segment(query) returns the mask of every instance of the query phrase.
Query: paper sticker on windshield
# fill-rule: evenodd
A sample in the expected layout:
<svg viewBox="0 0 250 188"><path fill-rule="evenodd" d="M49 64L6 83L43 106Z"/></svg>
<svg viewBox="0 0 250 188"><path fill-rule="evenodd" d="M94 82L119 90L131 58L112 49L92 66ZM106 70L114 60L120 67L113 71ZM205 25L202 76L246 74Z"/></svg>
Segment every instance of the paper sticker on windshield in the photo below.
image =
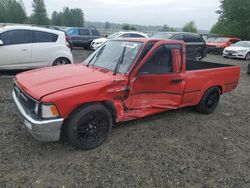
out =
<svg viewBox="0 0 250 188"><path fill-rule="evenodd" d="M137 43L125 42L121 45L124 47L129 48L135 48L139 45Z"/></svg>

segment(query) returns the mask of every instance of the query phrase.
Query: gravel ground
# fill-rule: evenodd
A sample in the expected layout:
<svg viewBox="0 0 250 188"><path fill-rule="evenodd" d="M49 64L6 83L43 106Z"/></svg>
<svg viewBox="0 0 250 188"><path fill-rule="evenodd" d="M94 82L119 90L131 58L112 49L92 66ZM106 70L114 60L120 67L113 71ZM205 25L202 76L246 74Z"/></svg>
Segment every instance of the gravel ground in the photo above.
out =
<svg viewBox="0 0 250 188"><path fill-rule="evenodd" d="M242 69L241 81L237 90L223 96L216 112L210 115L203 115L196 112L191 108L173 111L131 122L119 124L113 130L107 141L99 148L89 151L80 151L73 148L66 143L42 143L35 140L22 127L23 123L11 99L12 78L6 73L1 73L0 78L0 181L0 187L106 187L191 187L198 188L219 187L250 188L250 131L249 127L250 115L250 76L246 75L247 62L239 60L226 60L217 55L209 55L206 60L216 62L241 65ZM81 62L89 52L81 50L74 50L75 62Z"/></svg>

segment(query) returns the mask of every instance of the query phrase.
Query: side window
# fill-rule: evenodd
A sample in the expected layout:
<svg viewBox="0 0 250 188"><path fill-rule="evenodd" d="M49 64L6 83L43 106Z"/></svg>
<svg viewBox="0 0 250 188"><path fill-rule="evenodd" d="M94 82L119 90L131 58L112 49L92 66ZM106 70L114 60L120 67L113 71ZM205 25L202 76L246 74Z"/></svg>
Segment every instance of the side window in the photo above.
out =
<svg viewBox="0 0 250 188"><path fill-rule="evenodd" d="M178 40L184 40L183 35L177 35L173 37L173 39Z"/></svg>
<svg viewBox="0 0 250 188"><path fill-rule="evenodd" d="M168 46L161 46L156 50L148 61L143 65L139 71L139 74L163 74L172 73L173 71L173 61L172 50L168 48L166 47Z"/></svg>
<svg viewBox="0 0 250 188"><path fill-rule="evenodd" d="M4 45L11 45L24 44L31 43L32 36L32 32L28 30L15 30L11 31L8 31L1 34L1 40L2 40Z"/></svg>
<svg viewBox="0 0 250 188"><path fill-rule="evenodd" d="M235 44L235 43L239 42L239 40L233 39L228 42L231 42L231 44Z"/></svg>
<svg viewBox="0 0 250 188"><path fill-rule="evenodd" d="M133 38L146 38L144 36L136 33L132 33L131 36Z"/></svg>
<svg viewBox="0 0 250 188"><path fill-rule="evenodd" d="M58 35L51 33L43 32L39 31L35 31L34 38L35 36L35 43L45 43L52 42L56 42L58 38Z"/></svg>
<svg viewBox="0 0 250 188"><path fill-rule="evenodd" d="M100 35L99 31L95 30L91 30L92 36L100 36Z"/></svg>
<svg viewBox="0 0 250 188"><path fill-rule="evenodd" d="M89 29L80 29L79 31L79 35L88 36L90 36L90 32Z"/></svg>
<svg viewBox="0 0 250 188"><path fill-rule="evenodd" d="M71 36L75 36L79 35L79 33L78 29L74 28L70 28L72 29L67 30L67 33Z"/></svg>
<svg viewBox="0 0 250 188"><path fill-rule="evenodd" d="M193 42L199 42L199 43L203 42L201 38L197 36L193 36Z"/></svg>
<svg viewBox="0 0 250 188"><path fill-rule="evenodd" d="M129 33L125 33L127 34L123 34L118 38L130 38L131 36L131 34Z"/></svg>

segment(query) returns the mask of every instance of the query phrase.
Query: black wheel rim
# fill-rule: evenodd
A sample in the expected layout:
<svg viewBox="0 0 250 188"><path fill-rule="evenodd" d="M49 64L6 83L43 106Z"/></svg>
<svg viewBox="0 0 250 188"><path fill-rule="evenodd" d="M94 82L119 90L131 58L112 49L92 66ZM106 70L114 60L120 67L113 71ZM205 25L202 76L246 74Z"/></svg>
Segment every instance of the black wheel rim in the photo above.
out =
<svg viewBox="0 0 250 188"><path fill-rule="evenodd" d="M55 64L56 66L60 65L64 65L69 63L67 61L62 59L63 60L58 60Z"/></svg>
<svg viewBox="0 0 250 188"><path fill-rule="evenodd" d="M105 113L101 112L90 112L83 116L78 123L76 131L77 136L81 145L90 144L96 145L102 142L106 137L109 131L109 120Z"/></svg>
<svg viewBox="0 0 250 188"><path fill-rule="evenodd" d="M219 100L219 96L220 94L216 91L211 93L210 94L207 99L206 102L207 107L210 109L217 105L217 104Z"/></svg>

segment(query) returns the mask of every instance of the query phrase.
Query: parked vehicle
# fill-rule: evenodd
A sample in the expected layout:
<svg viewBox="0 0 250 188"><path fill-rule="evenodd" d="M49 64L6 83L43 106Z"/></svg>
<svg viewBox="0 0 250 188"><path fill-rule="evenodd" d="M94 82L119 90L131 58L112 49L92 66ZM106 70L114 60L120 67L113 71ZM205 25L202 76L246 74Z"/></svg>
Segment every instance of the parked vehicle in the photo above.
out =
<svg viewBox="0 0 250 188"><path fill-rule="evenodd" d="M236 58L250 60L250 41L242 41L238 42L229 47L225 48L223 52L223 57L228 58Z"/></svg>
<svg viewBox="0 0 250 188"><path fill-rule="evenodd" d="M54 29L57 30L61 31L65 33L65 38L69 45L67 46L69 46L72 52L73 48L73 43L69 34L64 30L59 27L53 26L46 26L46 28Z"/></svg>
<svg viewBox="0 0 250 188"><path fill-rule="evenodd" d="M91 42L95 39L100 38L101 36L98 30L93 28L79 28L74 27L66 29L66 31L70 36L74 47L82 47L86 49L91 49Z"/></svg>
<svg viewBox="0 0 250 188"><path fill-rule="evenodd" d="M192 60L201 60L207 56L207 52L206 43L202 37L201 35L193 33L177 32L161 32L152 36L151 38L168 39L177 40L181 40L185 42L187 51L186 53L187 59Z"/></svg>
<svg viewBox="0 0 250 188"><path fill-rule="evenodd" d="M154 39L133 39L120 39L112 40L107 42L87 58L83 64L68 65L49 68L18 74L15 79L14 89L12 93L14 101L25 120L24 123L31 134L37 139L43 141L57 141L62 135L74 146L81 149L91 149L96 147L103 143L109 134L114 123L138 119L147 116L170 110L176 109L188 106L194 106L200 112L206 114L213 113L218 104L220 99L220 95L232 91L237 87L240 76L240 67L231 65L220 64L208 62L198 63L195 61L186 61L186 57L185 53L186 49L183 41L178 41Z"/></svg>
<svg viewBox="0 0 250 188"><path fill-rule="evenodd" d="M119 38L148 38L148 35L144 33L138 32L136 32L132 31L134 32L120 31L122 32L117 32L110 35L106 38L100 38L93 40L93 42L91 44L91 49L95 50L99 48L101 45L109 40Z"/></svg>
<svg viewBox="0 0 250 188"><path fill-rule="evenodd" d="M223 50L227 47L231 46L231 45L236 43L242 40L239 38L218 38L213 42L207 43L207 48L208 46L207 51L208 53L213 52L221 53L222 55Z"/></svg>
<svg viewBox="0 0 250 188"><path fill-rule="evenodd" d="M0 69L29 69L47 66L66 64L70 64L73 63L73 59L71 51L65 35L63 32L45 28L26 26L6 26L0 28L0 58L1 56L0 65Z"/></svg>
<svg viewBox="0 0 250 188"><path fill-rule="evenodd" d="M212 43L215 42L216 38L209 38L206 40L206 44Z"/></svg>

